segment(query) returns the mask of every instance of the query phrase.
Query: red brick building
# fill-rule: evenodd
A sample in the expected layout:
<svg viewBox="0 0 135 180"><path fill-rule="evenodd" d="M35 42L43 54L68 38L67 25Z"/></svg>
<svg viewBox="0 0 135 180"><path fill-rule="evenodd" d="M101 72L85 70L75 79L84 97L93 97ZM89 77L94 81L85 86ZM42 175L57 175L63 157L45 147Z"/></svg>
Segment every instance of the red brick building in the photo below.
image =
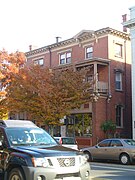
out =
<svg viewBox="0 0 135 180"><path fill-rule="evenodd" d="M70 135L75 135L79 140L80 146L84 146L95 144L99 140L105 138L105 135L101 129L101 125L104 121L111 120L116 123L117 127L115 135L119 137L132 137L131 128L131 55L130 38L128 34L111 28L104 28L99 30L95 31L84 30L79 33L73 37L69 39L62 41L46 46L36 49L32 49L32 45L30 48L30 52L26 52L27 62L28 65L32 63L51 68L62 68L68 66L72 66L76 68L91 66L92 70L87 78L90 82L95 77L96 83L93 88L93 97L94 101L87 104L82 105L80 109L76 109L71 112L71 117L68 117L69 120L67 125L61 127L62 134L64 130Z"/></svg>

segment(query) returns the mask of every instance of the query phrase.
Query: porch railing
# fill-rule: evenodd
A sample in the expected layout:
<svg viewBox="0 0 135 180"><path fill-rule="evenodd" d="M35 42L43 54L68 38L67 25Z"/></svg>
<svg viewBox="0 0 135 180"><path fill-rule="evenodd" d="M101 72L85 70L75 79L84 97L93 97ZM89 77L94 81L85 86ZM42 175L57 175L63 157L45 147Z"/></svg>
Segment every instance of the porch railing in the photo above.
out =
<svg viewBox="0 0 135 180"><path fill-rule="evenodd" d="M89 91L92 93L92 92L96 92L102 94L107 94L108 92L108 83L103 81L98 81L97 83L92 85L88 90Z"/></svg>
<svg viewBox="0 0 135 180"><path fill-rule="evenodd" d="M105 95L108 91L108 83L107 82L99 81L97 83L97 91L100 93L104 93Z"/></svg>

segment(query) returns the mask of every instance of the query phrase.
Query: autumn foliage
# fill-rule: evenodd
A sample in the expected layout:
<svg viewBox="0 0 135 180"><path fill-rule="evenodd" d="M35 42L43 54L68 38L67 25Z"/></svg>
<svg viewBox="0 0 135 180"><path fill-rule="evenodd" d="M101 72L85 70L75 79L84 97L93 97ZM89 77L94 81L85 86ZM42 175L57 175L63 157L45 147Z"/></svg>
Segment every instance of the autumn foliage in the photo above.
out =
<svg viewBox="0 0 135 180"><path fill-rule="evenodd" d="M93 81L92 83L86 81L86 76L88 69L75 70L74 68L64 69L59 70L57 69L51 69L40 67L42 66L35 65L28 67L26 66L25 61L26 59L24 54L19 52L9 54L4 50L0 52L0 118L6 117L8 113L11 114L15 114L20 112L22 113L26 113L28 119L37 121L42 122L45 124L59 124L59 120L65 116L70 114L71 110L75 108L79 108L84 103L91 101L91 94L88 90L93 85Z"/></svg>
<svg viewBox="0 0 135 180"><path fill-rule="evenodd" d="M8 87L11 82L11 74L15 74L18 73L18 72L20 68L25 62L25 57L24 53L20 52L17 52L8 54L8 52L4 50L1 51L0 52L0 118L4 118L7 117L7 112L8 110L6 106L3 106L2 102L6 95L6 91L7 85Z"/></svg>
<svg viewBox="0 0 135 180"><path fill-rule="evenodd" d="M11 84L6 89L7 94L5 100L4 98L4 103L10 112L14 113L21 112L26 112L30 119L33 119L40 122L44 122L46 124L59 124L59 119L63 118L65 115L70 114L70 111L75 108L79 108L84 103L90 101L90 93L86 89L90 88L92 84L85 82L86 71L84 70L76 71L72 68L64 70L52 70L46 68L42 68L39 66L32 66L30 67L25 67L21 69L18 73L14 73L11 78L12 80Z"/></svg>

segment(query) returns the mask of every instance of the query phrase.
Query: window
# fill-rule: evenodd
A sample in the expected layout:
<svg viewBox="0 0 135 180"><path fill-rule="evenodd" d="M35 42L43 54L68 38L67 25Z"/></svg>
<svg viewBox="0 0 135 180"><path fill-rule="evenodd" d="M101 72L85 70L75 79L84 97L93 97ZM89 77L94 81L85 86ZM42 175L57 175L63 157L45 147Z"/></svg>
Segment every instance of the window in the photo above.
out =
<svg viewBox="0 0 135 180"><path fill-rule="evenodd" d="M116 126L121 127L123 127L123 106L119 105L117 105L116 108Z"/></svg>
<svg viewBox="0 0 135 180"><path fill-rule="evenodd" d="M92 82L94 79L93 75L87 75L86 80L86 82Z"/></svg>
<svg viewBox="0 0 135 180"><path fill-rule="evenodd" d="M86 50L86 59L94 57L93 56L93 47L87 47Z"/></svg>
<svg viewBox="0 0 135 180"><path fill-rule="evenodd" d="M117 44L116 42L115 47L115 56L120 57L122 57L122 45L121 44Z"/></svg>
<svg viewBox="0 0 135 180"><path fill-rule="evenodd" d="M97 145L100 147L109 147L110 141L111 140L103 140L102 142Z"/></svg>
<svg viewBox="0 0 135 180"><path fill-rule="evenodd" d="M120 72L116 72L115 77L115 89L118 90L122 90L122 73Z"/></svg>
<svg viewBox="0 0 135 180"><path fill-rule="evenodd" d="M60 54L60 64L67 64L71 63L71 52L65 52L67 53Z"/></svg>
<svg viewBox="0 0 135 180"><path fill-rule="evenodd" d="M40 59L38 59L34 60L34 65L38 65L42 66L44 63L44 59L42 58Z"/></svg>
<svg viewBox="0 0 135 180"><path fill-rule="evenodd" d="M26 115L25 114L24 112L19 112L18 115L18 119L20 120L24 120Z"/></svg>
<svg viewBox="0 0 135 180"><path fill-rule="evenodd" d="M110 146L115 147L123 146L121 142L118 140L112 140Z"/></svg>
<svg viewBox="0 0 135 180"><path fill-rule="evenodd" d="M83 136L84 137L91 137L92 135L92 114L87 114L87 113L85 114L78 114L67 116L66 115L65 124L69 126L68 127L66 134L67 132L68 136L75 136L73 135L81 137Z"/></svg>

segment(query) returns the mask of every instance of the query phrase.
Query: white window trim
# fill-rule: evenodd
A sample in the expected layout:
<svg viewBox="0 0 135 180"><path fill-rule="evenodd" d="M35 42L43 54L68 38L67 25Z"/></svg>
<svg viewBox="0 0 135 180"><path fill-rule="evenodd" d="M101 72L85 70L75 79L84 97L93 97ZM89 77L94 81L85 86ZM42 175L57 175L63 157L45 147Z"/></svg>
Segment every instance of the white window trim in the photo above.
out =
<svg viewBox="0 0 135 180"><path fill-rule="evenodd" d="M44 64L44 58L40 57L40 58L33 59L33 61L34 65L38 65L43 66ZM42 61L43 59L43 63L41 64L39 63L41 59ZM37 63L34 62L38 61L37 62Z"/></svg>
<svg viewBox="0 0 135 180"><path fill-rule="evenodd" d="M68 52L72 52L72 48L68 49L57 52L58 55L63 54Z"/></svg>
<svg viewBox="0 0 135 180"><path fill-rule="evenodd" d="M91 47L94 47L94 42L90 43L88 43L84 45L83 44L83 48L89 47L93 46Z"/></svg>
<svg viewBox="0 0 135 180"><path fill-rule="evenodd" d="M122 73L120 72L116 72L115 75L115 90L118 91L122 91L123 90L122 85ZM116 75L119 74L120 74L120 82L119 80L120 84L120 89L117 89L116 84L117 80L116 82Z"/></svg>
<svg viewBox="0 0 135 180"><path fill-rule="evenodd" d="M123 44L119 42L115 42L114 51L114 55L115 57L123 59ZM117 45L121 46L121 55L116 54L116 46L119 46Z"/></svg>
<svg viewBox="0 0 135 180"><path fill-rule="evenodd" d="M87 48L93 48L93 46L86 46L85 49L85 58L86 60L89 59L91 58L87 58ZM93 55L93 50L92 53ZM91 59L93 56L92 54L92 56Z"/></svg>
<svg viewBox="0 0 135 180"><path fill-rule="evenodd" d="M67 54L70 53L71 55L71 57L70 57L72 61L72 55L71 51L64 51L63 53L59 54L59 65L63 65L70 64L72 62L70 61L68 64L67 60ZM61 55L65 55L64 63L60 63L61 61Z"/></svg>

